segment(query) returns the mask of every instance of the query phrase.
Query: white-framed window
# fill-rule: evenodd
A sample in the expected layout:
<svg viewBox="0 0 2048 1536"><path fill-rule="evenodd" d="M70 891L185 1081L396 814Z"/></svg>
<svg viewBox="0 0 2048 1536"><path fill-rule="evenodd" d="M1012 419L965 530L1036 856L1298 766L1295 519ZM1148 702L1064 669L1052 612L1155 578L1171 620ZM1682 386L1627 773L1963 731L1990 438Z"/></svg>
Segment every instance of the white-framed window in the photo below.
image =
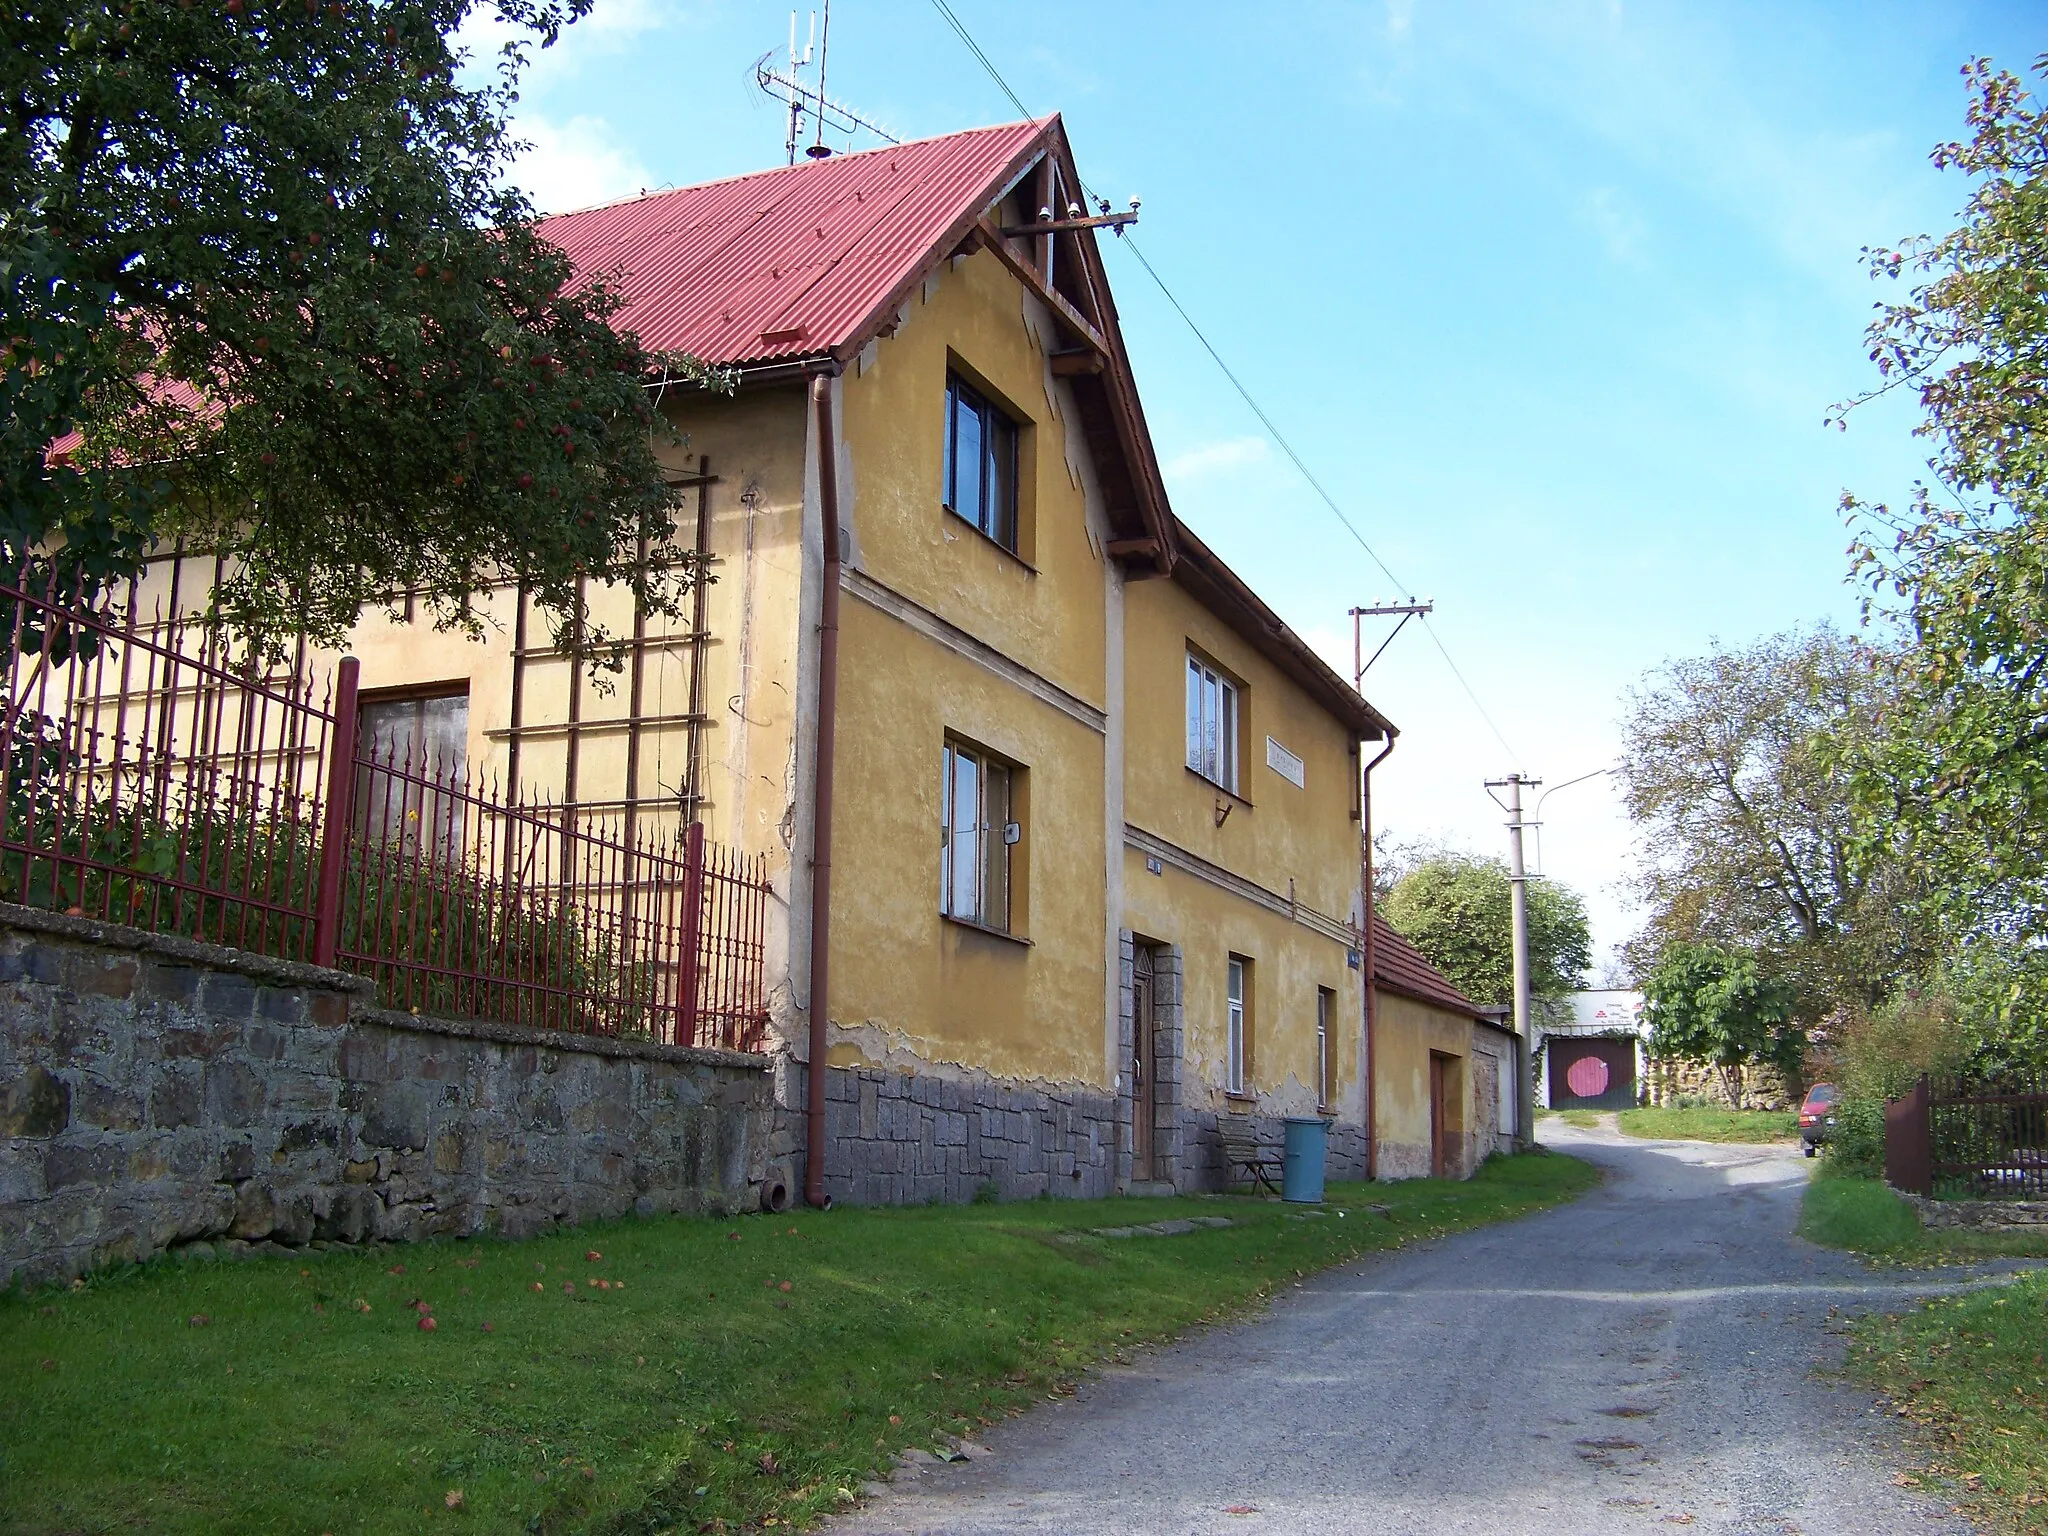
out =
<svg viewBox="0 0 2048 1536"><path fill-rule="evenodd" d="M941 911L944 916L1006 932L1010 926L1011 849L1020 841L1021 827L1013 818L1014 769L978 748L950 741L944 747L942 794L942 828Z"/></svg>
<svg viewBox="0 0 2048 1536"><path fill-rule="evenodd" d="M1330 989L1318 987L1316 1031L1318 1100L1319 1107L1328 1108L1335 1099L1335 1063L1331 1030L1335 998Z"/></svg>
<svg viewBox="0 0 2048 1536"><path fill-rule="evenodd" d="M1187 660L1187 767L1235 794L1238 788L1238 689L1197 656L1190 654Z"/></svg>
<svg viewBox="0 0 2048 1536"><path fill-rule="evenodd" d="M948 374L944 466L944 505L1011 553L1018 549L1018 427L1005 413L957 376Z"/></svg>
<svg viewBox="0 0 2048 1536"><path fill-rule="evenodd" d="M1247 981L1248 961L1232 955L1228 961L1227 1004L1227 1070L1226 1089L1233 1094L1246 1091L1248 1056L1247 1021Z"/></svg>

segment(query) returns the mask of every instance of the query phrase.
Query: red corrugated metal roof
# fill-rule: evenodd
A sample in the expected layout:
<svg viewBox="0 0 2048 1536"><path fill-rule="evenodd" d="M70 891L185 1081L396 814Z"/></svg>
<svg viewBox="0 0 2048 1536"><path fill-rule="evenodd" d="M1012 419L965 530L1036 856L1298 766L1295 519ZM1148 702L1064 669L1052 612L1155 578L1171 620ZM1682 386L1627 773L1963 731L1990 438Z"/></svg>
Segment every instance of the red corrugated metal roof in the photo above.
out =
<svg viewBox="0 0 2048 1536"><path fill-rule="evenodd" d="M1033 157L1056 118L981 129L669 191L541 221L540 230L586 273L617 272L626 304L618 323L651 349L685 351L710 364L731 365L816 355L860 339L870 320L917 275L963 218L970 219Z"/></svg>
<svg viewBox="0 0 2048 1536"><path fill-rule="evenodd" d="M1393 992L1472 1018L1482 1018L1480 1007L1455 987L1382 917L1374 913L1374 984L1381 990Z"/></svg>

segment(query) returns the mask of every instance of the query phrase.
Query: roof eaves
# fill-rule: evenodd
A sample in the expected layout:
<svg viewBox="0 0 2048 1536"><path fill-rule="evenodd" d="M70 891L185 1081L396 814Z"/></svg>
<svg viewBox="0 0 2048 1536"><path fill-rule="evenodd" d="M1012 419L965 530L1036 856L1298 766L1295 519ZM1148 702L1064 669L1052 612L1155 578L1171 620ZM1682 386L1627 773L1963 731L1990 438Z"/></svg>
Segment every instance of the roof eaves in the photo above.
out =
<svg viewBox="0 0 2048 1536"><path fill-rule="evenodd" d="M1171 574L1273 661L1322 706L1366 740L1379 740L1398 735L1398 729L1347 683L1211 549L1176 517L1171 522L1180 557Z"/></svg>

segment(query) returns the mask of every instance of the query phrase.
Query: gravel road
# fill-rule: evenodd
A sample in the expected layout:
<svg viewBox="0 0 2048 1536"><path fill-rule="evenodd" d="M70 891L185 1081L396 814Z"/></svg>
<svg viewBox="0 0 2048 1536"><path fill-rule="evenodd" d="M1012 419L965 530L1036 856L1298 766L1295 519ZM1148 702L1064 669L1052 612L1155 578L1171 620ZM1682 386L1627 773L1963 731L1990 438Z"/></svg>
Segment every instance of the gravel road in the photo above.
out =
<svg viewBox="0 0 2048 1536"><path fill-rule="evenodd" d="M1473 1533L1738 1532L1776 1535L1967 1532L1945 1503L1891 1482L1906 1452L1866 1396L1814 1374L1840 1358L1828 1311L1881 1307L1960 1283L1952 1277L1877 1272L1792 1236L1807 1165L1792 1149L1626 1141L1609 1131L1579 1132L1551 1120L1543 1139L1601 1165L1607 1182L1573 1205L1332 1270L1287 1293L1265 1315L1091 1378L1072 1401L1042 1407L989 1433L989 1458L900 1474L887 1491L830 1527L836 1536L882 1533Z"/></svg>

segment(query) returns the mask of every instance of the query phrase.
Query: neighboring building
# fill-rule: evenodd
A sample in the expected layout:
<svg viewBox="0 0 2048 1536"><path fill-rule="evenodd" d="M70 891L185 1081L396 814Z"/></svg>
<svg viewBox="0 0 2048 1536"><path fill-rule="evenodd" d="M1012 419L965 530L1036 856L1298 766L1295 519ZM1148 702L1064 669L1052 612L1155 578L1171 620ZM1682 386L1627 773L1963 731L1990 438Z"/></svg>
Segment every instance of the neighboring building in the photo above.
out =
<svg viewBox="0 0 2048 1536"><path fill-rule="evenodd" d="M624 593L591 591L591 616L632 639L625 676L607 693L552 653L513 590L479 605L482 641L376 615L354 633L369 726L597 814L699 822L716 842L770 861L769 1026L797 1178L813 1008L826 1008L825 1188L856 1202L965 1197L989 1181L1007 1195L1212 1186L1219 1178L1216 1117L1324 1114L1333 1121L1332 1176L1364 1173L1366 1097L1361 1071L1360 745L1394 729L1170 512L1092 228L1032 229L1040 209L1071 210L1080 186L1060 119L1054 117L794 166L547 219L543 230L585 270L620 272L627 324L648 344L735 369L736 393L668 389L660 405L682 440L668 451L705 580L687 624L636 619ZM1447 1168L1470 1169L1482 1131L1467 1104L1483 1077L1456 994L1439 1132ZM814 840L822 736L831 741L827 997L813 995ZM1444 1007L1397 986L1388 1009ZM836 644L836 704L820 680ZM837 628L824 635L833 570Z"/></svg>
<svg viewBox="0 0 2048 1536"><path fill-rule="evenodd" d="M1641 992L1609 989L1573 992L1560 999L1536 1021L1538 1078L1547 1108L1633 1108L1640 1100L1648 1030Z"/></svg>
<svg viewBox="0 0 2048 1536"><path fill-rule="evenodd" d="M1469 1000L1383 919L1375 913L1373 955L1375 1001L1372 1045L1376 1091L1375 1175L1385 1180L1427 1176L1468 1177L1491 1152L1512 1150L1516 1120L1514 1036L1489 1011Z"/></svg>

